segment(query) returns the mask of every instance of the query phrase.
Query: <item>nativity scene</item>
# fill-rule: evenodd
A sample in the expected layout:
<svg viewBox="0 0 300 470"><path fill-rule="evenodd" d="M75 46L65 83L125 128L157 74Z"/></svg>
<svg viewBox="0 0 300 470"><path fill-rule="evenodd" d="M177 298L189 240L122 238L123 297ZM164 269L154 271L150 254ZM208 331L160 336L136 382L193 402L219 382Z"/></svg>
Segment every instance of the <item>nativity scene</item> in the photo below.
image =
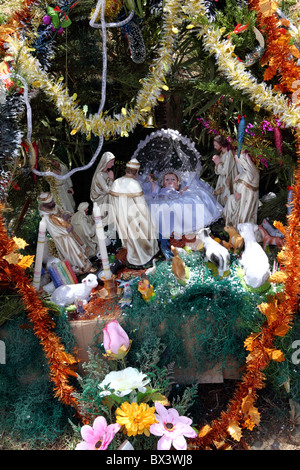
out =
<svg viewBox="0 0 300 470"><path fill-rule="evenodd" d="M218 2L165 0L102 0L45 2L20 0L18 7L5 9L0 17L0 222L1 244L0 271L0 447L79 450L138 451L186 451L186 456L197 455L199 450L253 450L262 434L262 423L289 439L293 448L300 449L300 439L269 414L263 404L275 401L283 415L293 416L293 430L299 432L295 416L300 402L297 349L300 326L298 317L300 249L299 230L299 121L297 87L299 74L298 9L289 1L280 9L276 2L223 0ZM265 439L261 447L270 449L275 442ZM68 435L67 444L62 445L62 436Z"/></svg>

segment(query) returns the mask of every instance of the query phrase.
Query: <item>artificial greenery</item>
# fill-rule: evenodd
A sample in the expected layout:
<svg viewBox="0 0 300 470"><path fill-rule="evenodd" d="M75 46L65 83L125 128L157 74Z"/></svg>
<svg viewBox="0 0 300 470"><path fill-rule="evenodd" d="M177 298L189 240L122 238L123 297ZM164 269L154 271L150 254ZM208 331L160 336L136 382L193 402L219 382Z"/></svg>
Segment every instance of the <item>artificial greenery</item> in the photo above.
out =
<svg viewBox="0 0 300 470"><path fill-rule="evenodd" d="M68 419L73 416L73 410L61 403L59 399L54 397L53 385L49 377L49 365L38 338L34 333L32 326L28 320L27 313L21 310L21 304L17 302L18 311L4 322L1 326L1 338L5 343L6 359L5 364L1 363L0 384L1 389L0 404L0 435L5 435L17 440L26 440L31 441L32 445L49 444L59 437L64 431L68 425ZM67 351L71 353L75 345L75 341L70 329L70 325L64 315L53 315L53 320L56 324L55 331L65 346ZM16 304L15 297L10 297L10 302ZM0 306L7 306L7 300Z"/></svg>

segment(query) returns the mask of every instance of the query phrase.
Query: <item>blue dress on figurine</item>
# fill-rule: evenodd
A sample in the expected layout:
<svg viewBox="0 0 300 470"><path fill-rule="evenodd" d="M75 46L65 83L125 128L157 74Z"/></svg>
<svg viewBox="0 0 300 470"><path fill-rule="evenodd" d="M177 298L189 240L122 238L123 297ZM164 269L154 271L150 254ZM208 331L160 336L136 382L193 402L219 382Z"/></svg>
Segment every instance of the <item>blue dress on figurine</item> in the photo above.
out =
<svg viewBox="0 0 300 470"><path fill-rule="evenodd" d="M168 239L172 237L180 239L184 236L196 234L202 228L210 225L222 216L223 208L217 201L213 193L213 189L206 183L198 178L198 172L187 172L185 173L168 169L162 176L162 187L149 175L149 182L142 184L147 204L149 205L151 216L156 227L158 238Z"/></svg>

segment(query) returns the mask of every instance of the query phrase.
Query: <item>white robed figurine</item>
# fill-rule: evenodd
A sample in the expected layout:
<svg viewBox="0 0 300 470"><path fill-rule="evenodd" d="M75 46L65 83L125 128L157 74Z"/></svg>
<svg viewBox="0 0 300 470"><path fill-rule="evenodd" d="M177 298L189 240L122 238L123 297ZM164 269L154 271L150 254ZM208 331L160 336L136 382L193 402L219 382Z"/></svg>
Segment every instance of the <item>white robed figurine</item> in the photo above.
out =
<svg viewBox="0 0 300 470"><path fill-rule="evenodd" d="M226 224L230 223L237 229L238 224L249 222L256 225L257 219L257 213L259 201L259 171L249 155L246 151L241 153L240 158L236 157L236 161L238 165L240 172L236 177L234 183L234 193L229 198L224 209L224 213Z"/></svg>
<svg viewBox="0 0 300 470"><path fill-rule="evenodd" d="M151 218L150 212L145 199L142 187L136 179L138 170L140 165L136 159L132 159L126 164L126 175L114 181L110 191L110 201L113 218L115 222L117 231L123 247L127 249L127 264L134 267L144 266L151 261L154 256L158 253L159 249L156 237L155 227Z"/></svg>
<svg viewBox="0 0 300 470"><path fill-rule="evenodd" d="M113 183L114 179L114 174L111 168L113 167L115 160L115 156L110 152L105 152L102 156L98 165L95 171L92 181L90 191L90 197L93 203L96 202L100 209L102 220L103 227L109 224L109 192Z"/></svg>
<svg viewBox="0 0 300 470"><path fill-rule="evenodd" d="M71 219L71 223L74 227L74 231L77 233L88 249L88 254L89 258L95 256L98 250L97 245L96 231L94 219L92 216L88 215L88 209L89 205L87 202L83 202L78 205L77 212L73 215Z"/></svg>
<svg viewBox="0 0 300 470"><path fill-rule="evenodd" d="M233 182L238 173L237 166L233 153L228 147L228 144L224 136L216 136L214 139L214 147L217 152L221 152L217 155L213 155L212 159L215 164L215 173L218 177L214 193L219 203L224 207L229 197L233 192Z"/></svg>
<svg viewBox="0 0 300 470"><path fill-rule="evenodd" d="M166 169L162 177L162 187L150 177L151 189L147 191L147 185L145 185L145 197L150 209L152 218L156 226L158 238L162 238L169 239L173 234L176 238L180 238L184 235L194 235L201 229L210 225L221 217L223 208L217 201L212 192L212 188L206 183L199 179L199 172L181 172L170 169Z"/></svg>
<svg viewBox="0 0 300 470"><path fill-rule="evenodd" d="M55 203L50 192L40 193L39 200L40 204L39 209L40 216L43 217L46 222L46 228L53 240L59 256L61 260L68 260L76 273L84 273L89 271L92 267L86 253L86 246L77 234L75 233L71 224L64 215L62 211Z"/></svg>
<svg viewBox="0 0 300 470"><path fill-rule="evenodd" d="M54 202L59 206L65 211L70 213L74 213L76 206L73 195L74 195L73 183L70 177L61 180L53 177L48 178ZM57 173L59 175L67 175L68 171L67 167L62 163L57 160L53 159L51 162L52 168L53 173Z"/></svg>

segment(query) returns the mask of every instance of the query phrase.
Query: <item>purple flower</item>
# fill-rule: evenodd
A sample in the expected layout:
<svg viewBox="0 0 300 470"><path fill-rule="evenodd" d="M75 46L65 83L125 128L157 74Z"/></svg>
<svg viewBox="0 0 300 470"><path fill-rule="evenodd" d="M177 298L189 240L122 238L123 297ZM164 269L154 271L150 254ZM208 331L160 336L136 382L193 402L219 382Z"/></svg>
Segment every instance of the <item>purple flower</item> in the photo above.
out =
<svg viewBox="0 0 300 470"><path fill-rule="evenodd" d="M265 119L262 123L261 127L263 131L273 131L273 128L270 123L266 120Z"/></svg>
<svg viewBox="0 0 300 470"><path fill-rule="evenodd" d="M43 15L43 22L45 25L49 25L52 21L52 19L49 15L45 15L44 17Z"/></svg>
<svg viewBox="0 0 300 470"><path fill-rule="evenodd" d="M251 130L255 127L254 126L252 123L248 123L245 129L245 132L251 135L251 136L255 136L255 133Z"/></svg>
<svg viewBox="0 0 300 470"><path fill-rule="evenodd" d="M119 424L115 424L107 425L106 419L101 416L95 419L92 427L88 425L84 425L81 429L81 434L84 441L80 442L76 447L75 450L106 450L113 439L115 435L119 430L121 426Z"/></svg>
<svg viewBox="0 0 300 470"><path fill-rule="evenodd" d="M261 155L258 155L259 158L261 163L267 168L268 168L268 161L265 157L264 159Z"/></svg>
<svg viewBox="0 0 300 470"><path fill-rule="evenodd" d="M176 450L186 450L187 448L185 437L192 438L196 438L197 434L191 426L192 420L184 416L180 416L176 409L172 408L167 410L162 404L156 402L155 406L157 413L155 415L157 423L150 425L150 433L157 436L161 436L157 444L157 450L170 450L172 443Z"/></svg>

